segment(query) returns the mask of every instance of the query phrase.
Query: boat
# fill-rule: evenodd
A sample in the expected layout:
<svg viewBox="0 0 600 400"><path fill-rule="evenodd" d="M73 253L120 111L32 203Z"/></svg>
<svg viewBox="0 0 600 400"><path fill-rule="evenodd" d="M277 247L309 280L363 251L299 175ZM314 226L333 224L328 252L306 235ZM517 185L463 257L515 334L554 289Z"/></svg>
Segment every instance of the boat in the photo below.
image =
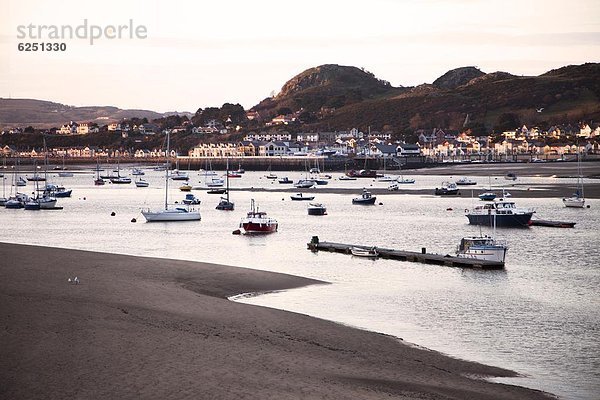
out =
<svg viewBox="0 0 600 400"><path fill-rule="evenodd" d="M72 177L75 175L71 172L67 172L63 171L64 172L58 172L58 177Z"/></svg>
<svg viewBox="0 0 600 400"><path fill-rule="evenodd" d="M138 177L139 178L135 180L135 183L136 187L149 187L149 182Z"/></svg>
<svg viewBox="0 0 600 400"><path fill-rule="evenodd" d="M279 183L282 184L293 184L293 180L289 179L287 176L283 178L278 180Z"/></svg>
<svg viewBox="0 0 600 400"><path fill-rule="evenodd" d="M388 186L387 190L390 191L398 191L399 189L399 187L397 183L395 183L393 184L389 186Z"/></svg>
<svg viewBox="0 0 600 400"><path fill-rule="evenodd" d="M463 258L483 260L492 261L504 264L508 247L505 241L497 240L489 236L476 236L474 237L466 237L462 238L456 253L457 257Z"/></svg>
<svg viewBox="0 0 600 400"><path fill-rule="evenodd" d="M511 180L513 181L517 179L517 177L515 173L510 172L506 174L505 177L506 180Z"/></svg>
<svg viewBox="0 0 600 400"><path fill-rule="evenodd" d="M133 168L132 173L132 175L136 176L140 176L145 175L145 172L138 168Z"/></svg>
<svg viewBox="0 0 600 400"><path fill-rule="evenodd" d="M217 210L220 210L233 211L235 206L234 203L230 201L229 196L229 176L230 178L229 169L229 163L227 159L226 184L227 186L226 197L221 197L219 202L216 207Z"/></svg>
<svg viewBox="0 0 600 400"><path fill-rule="evenodd" d="M64 198L71 197L72 193L72 189L67 189L63 186L61 186L53 184L46 184L42 191L47 193L54 197L59 198Z"/></svg>
<svg viewBox="0 0 600 400"><path fill-rule="evenodd" d="M466 177L463 177L454 182L456 183L456 185L462 186L466 186L475 185L478 183Z"/></svg>
<svg viewBox="0 0 600 400"><path fill-rule="evenodd" d="M292 195L290 196L291 200L298 201L309 200L307 201L313 200L315 196L307 196L301 193L297 193L299 194Z"/></svg>
<svg viewBox="0 0 600 400"><path fill-rule="evenodd" d="M205 183L206 187L210 188L219 187L223 187L225 183L223 178L215 177L205 180Z"/></svg>
<svg viewBox="0 0 600 400"><path fill-rule="evenodd" d="M401 184L413 184L415 183L415 179L407 178L403 178L402 176L396 179L396 183Z"/></svg>
<svg viewBox="0 0 600 400"><path fill-rule="evenodd" d="M170 175L169 178L173 180L181 181L185 180L185 181L189 180L189 176L188 173L183 172L178 170L179 169L174 169Z"/></svg>
<svg viewBox="0 0 600 400"><path fill-rule="evenodd" d="M470 224L475 225L479 225L490 226L495 225L505 227L523 227L528 226L532 216L535 212L535 208L520 208L516 207L515 202L501 199L484 203L486 204L475 206L472 210L467 210L465 215L468 219Z"/></svg>
<svg viewBox="0 0 600 400"><path fill-rule="evenodd" d="M238 174L244 174L245 172L246 171L242 168L241 164L242 163L238 164L238 169L235 171L234 172Z"/></svg>
<svg viewBox="0 0 600 400"><path fill-rule="evenodd" d="M319 178L312 178L314 179L310 179L317 185L327 185L329 183L328 180Z"/></svg>
<svg viewBox="0 0 600 400"><path fill-rule="evenodd" d="M22 177L18 177L15 184L16 186L21 187L26 186L27 184L26 180Z"/></svg>
<svg viewBox="0 0 600 400"><path fill-rule="evenodd" d="M187 183L186 183L179 187L180 192L181 191L188 192L192 190L192 186Z"/></svg>
<svg viewBox="0 0 600 400"><path fill-rule="evenodd" d="M33 177L26 177L27 181L31 181L35 182L40 181L45 181L46 179L45 177L41 176L36 172L35 172Z"/></svg>
<svg viewBox="0 0 600 400"><path fill-rule="evenodd" d="M105 183L105 181L100 177L100 173L99 160L97 159L96 175L96 179L94 180L94 184L98 186L100 185L104 185Z"/></svg>
<svg viewBox="0 0 600 400"><path fill-rule="evenodd" d="M114 184L129 184L132 182L131 178L122 176L116 176L118 177L114 177L110 178L110 182Z"/></svg>
<svg viewBox="0 0 600 400"><path fill-rule="evenodd" d="M241 174L235 171L231 171L227 173L227 177L232 178L241 178L242 176Z"/></svg>
<svg viewBox="0 0 600 400"><path fill-rule="evenodd" d="M443 181L441 188L436 188L435 191L435 195L444 196L454 195L458 195L459 194L459 190L456 184L457 183L451 182L445 181L444 183Z"/></svg>
<svg viewBox="0 0 600 400"><path fill-rule="evenodd" d="M497 196L495 193L491 192L485 192L478 195L479 199L483 201L490 201L494 200Z"/></svg>
<svg viewBox="0 0 600 400"><path fill-rule="evenodd" d="M277 175L275 175L275 174L271 172L272 173L270 173L264 176L268 179L272 179L271 180L277 179Z"/></svg>
<svg viewBox="0 0 600 400"><path fill-rule="evenodd" d="M339 180L348 181L358 180L357 179L356 177L352 177L347 175L343 175L339 177Z"/></svg>
<svg viewBox="0 0 600 400"><path fill-rule="evenodd" d="M313 180L307 179L302 179L300 180L294 184L294 187L299 188L304 188L304 189L313 187L315 183Z"/></svg>
<svg viewBox="0 0 600 400"><path fill-rule="evenodd" d="M224 188L214 188L207 191L208 194L223 194L227 192L228 191Z"/></svg>
<svg viewBox="0 0 600 400"><path fill-rule="evenodd" d="M39 201L33 198L29 198L24 204L23 208L26 210L41 210L41 205Z"/></svg>
<svg viewBox="0 0 600 400"><path fill-rule="evenodd" d="M312 167L314 168L310 168L309 173L314 174L318 174L320 173L320 169L317 167ZM317 162L319 161L314 161Z"/></svg>
<svg viewBox="0 0 600 400"><path fill-rule="evenodd" d="M377 250L376 247L367 248L355 247L354 246L350 248L350 251L353 256L371 258L376 258L380 255L379 254Z"/></svg>
<svg viewBox="0 0 600 400"><path fill-rule="evenodd" d="M578 152L577 159L577 184L576 191L570 197L566 197L562 199L563 203L565 207L574 208L584 208L585 204L584 190L583 183L583 177L581 169L581 164L580 155Z"/></svg>
<svg viewBox="0 0 600 400"><path fill-rule="evenodd" d="M5 203L5 208L10 209L17 209L24 208L24 204L30 200L29 196L23 193L18 193L18 191L15 195L8 198Z"/></svg>
<svg viewBox="0 0 600 400"><path fill-rule="evenodd" d="M307 209L308 213L308 215L316 215L318 216L327 215L326 208L323 204L319 203L310 203Z"/></svg>
<svg viewBox="0 0 600 400"><path fill-rule="evenodd" d="M169 171L168 165L169 161L168 155L170 150L170 136L167 132L167 149L166 153L167 155L165 163L165 194L164 209L156 211L146 210L142 210L142 214L145 218L147 222L161 222L184 221L197 221L201 220L201 216L198 210L187 207L182 207L168 208L168 201Z"/></svg>
<svg viewBox="0 0 600 400"><path fill-rule="evenodd" d="M370 192L365 189L363 189L363 193L362 191L361 197L359 197L352 199L352 204L371 205L375 203L376 199L376 197L372 196Z"/></svg>
<svg viewBox="0 0 600 400"><path fill-rule="evenodd" d="M363 169L359 170L350 170L347 174L347 176L357 178L375 178L379 177L379 176L375 170Z"/></svg>
<svg viewBox="0 0 600 400"><path fill-rule="evenodd" d="M383 175L385 176L378 177L377 180L379 182L391 182L396 181L396 178L393 177L388 175Z"/></svg>
<svg viewBox="0 0 600 400"><path fill-rule="evenodd" d="M185 198L181 201L185 204L188 205L197 205L201 204L201 200L191 193L187 194L186 194Z"/></svg>
<svg viewBox="0 0 600 400"><path fill-rule="evenodd" d="M272 233L278 231L278 223L276 219L267 216L266 212L260 211L256 204L254 199L251 199L251 210L248 212L246 217L241 220L240 224L240 228L244 229L245 233Z"/></svg>

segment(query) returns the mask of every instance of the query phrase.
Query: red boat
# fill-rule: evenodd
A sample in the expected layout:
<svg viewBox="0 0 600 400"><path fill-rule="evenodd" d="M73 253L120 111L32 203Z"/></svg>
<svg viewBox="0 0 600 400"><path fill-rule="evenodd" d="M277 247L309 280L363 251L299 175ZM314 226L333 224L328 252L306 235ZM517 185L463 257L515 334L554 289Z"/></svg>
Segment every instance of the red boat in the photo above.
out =
<svg viewBox="0 0 600 400"><path fill-rule="evenodd" d="M240 227L244 229L245 233L267 233L276 232L278 228L277 220L273 218L267 217L266 212L261 212L255 204L254 198L251 201L251 208L250 212L248 212L246 217L242 219L240 223Z"/></svg>
<svg viewBox="0 0 600 400"><path fill-rule="evenodd" d="M240 173L236 172L229 172L228 174L227 172L227 177L232 178L240 178L243 176Z"/></svg>

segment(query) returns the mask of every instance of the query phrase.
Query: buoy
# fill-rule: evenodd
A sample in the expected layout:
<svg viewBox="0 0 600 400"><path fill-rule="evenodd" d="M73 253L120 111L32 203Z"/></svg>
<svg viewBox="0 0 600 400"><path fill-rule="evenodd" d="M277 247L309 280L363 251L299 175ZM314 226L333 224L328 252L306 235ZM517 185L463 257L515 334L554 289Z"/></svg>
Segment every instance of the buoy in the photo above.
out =
<svg viewBox="0 0 600 400"><path fill-rule="evenodd" d="M131 221L133 223L137 222L136 218L132 218Z"/></svg>
<svg viewBox="0 0 600 400"><path fill-rule="evenodd" d="M592 207L588 204L587 207L588 208Z"/></svg>
<svg viewBox="0 0 600 400"><path fill-rule="evenodd" d="M83 200L86 200L86 197L83 197Z"/></svg>
<svg viewBox="0 0 600 400"><path fill-rule="evenodd" d="M280 199L283 201L286 199L284 198Z"/></svg>
<svg viewBox="0 0 600 400"><path fill-rule="evenodd" d="M384 204L381 202L378 204L381 206Z"/></svg>
<svg viewBox="0 0 600 400"><path fill-rule="evenodd" d="M242 232L238 229L235 230L231 233L234 235L240 235L241 233Z"/></svg>
<svg viewBox="0 0 600 400"><path fill-rule="evenodd" d="M445 209L448 211L453 211L453 209L449 207L450 208Z"/></svg>
<svg viewBox="0 0 600 400"><path fill-rule="evenodd" d="M111 212L111 216L115 216L117 214L114 212L115 211Z"/></svg>

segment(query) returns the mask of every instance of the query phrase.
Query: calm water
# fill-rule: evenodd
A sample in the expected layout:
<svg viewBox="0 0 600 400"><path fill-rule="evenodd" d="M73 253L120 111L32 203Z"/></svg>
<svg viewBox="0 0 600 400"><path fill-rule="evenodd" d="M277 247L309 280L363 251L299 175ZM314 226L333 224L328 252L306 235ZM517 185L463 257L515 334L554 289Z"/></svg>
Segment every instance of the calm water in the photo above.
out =
<svg viewBox="0 0 600 400"><path fill-rule="evenodd" d="M262 177L264 173L247 173L242 179L231 179L232 187L269 187L273 192L232 191L236 212L215 211L219 196L193 191L201 200L202 222L147 224L139 212L140 208L161 206L164 196L161 173L150 171L145 177L151 184L151 188L137 188L132 184L94 187L92 172L53 180L74 189L73 198L58 200L65 210L35 212L0 208L1 241L219 263L300 275L333 283L237 300L298 312L400 337L405 340L458 357L516 370L526 377L499 381L541 389L569 399L597 399L600 392L600 259L598 254L600 201L590 200L591 209L576 210L563 208L560 199L530 199L526 193L510 189L518 206L537 207L537 218L577 221L576 229L537 228L498 230L498 236L508 239L510 248L504 271L479 271L388 260L367 260L340 254L310 252L305 248L312 235L318 235L321 240L376 245L418 251L423 247L442 254L453 252L461 237L479 233L479 228L468 225L462 211L475 203L473 199L391 194L377 198L383 205L364 207L351 205L352 195L319 193L321 188L314 189L316 200L328 206L328 216L307 216L305 202L291 202L288 193L276 192L281 186ZM280 232L267 236L235 236L231 234L248 208L251 198L255 198L262 209L279 220ZM360 180L342 182L333 180L328 187L355 187L358 195L362 186L386 187L387 183ZM416 176L415 188L432 188L448 177ZM519 183L556 183L556 178L519 178ZM172 182L171 200L181 200L185 194L176 190L180 183ZM506 180L491 178L494 185L510 185ZM488 178L480 179L479 188L488 187ZM192 182L197 185L200 177L192 173ZM288 173L291 179L299 179L300 173Z"/></svg>

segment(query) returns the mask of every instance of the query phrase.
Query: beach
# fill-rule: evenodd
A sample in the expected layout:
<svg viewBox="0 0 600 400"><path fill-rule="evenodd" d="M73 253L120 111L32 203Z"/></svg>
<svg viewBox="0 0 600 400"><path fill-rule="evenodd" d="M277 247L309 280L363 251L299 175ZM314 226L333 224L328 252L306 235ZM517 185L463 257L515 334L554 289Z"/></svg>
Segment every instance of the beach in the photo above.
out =
<svg viewBox="0 0 600 400"><path fill-rule="evenodd" d="M295 276L206 263L119 255L75 250L0 243L0 316L2 324L0 355L0 397L9 399L170 398L232 399L249 398L297 399L386 398L410 399L544 399L552 397L539 391L484 381L485 376L515 376L516 372L452 358L436 352L406 344L400 339L285 311L237 303L226 298L243 293L275 291L326 283ZM69 283L76 276L80 284Z"/></svg>

